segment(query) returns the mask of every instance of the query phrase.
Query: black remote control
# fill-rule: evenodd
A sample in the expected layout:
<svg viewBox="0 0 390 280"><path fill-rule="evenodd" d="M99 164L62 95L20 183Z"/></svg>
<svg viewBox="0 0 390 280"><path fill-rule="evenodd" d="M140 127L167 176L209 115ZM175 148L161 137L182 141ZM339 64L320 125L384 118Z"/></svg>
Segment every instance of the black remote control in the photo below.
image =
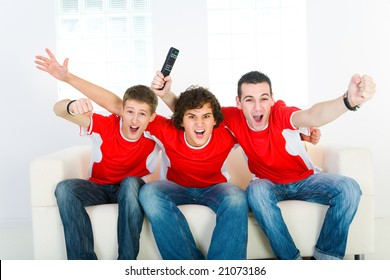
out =
<svg viewBox="0 0 390 280"><path fill-rule="evenodd" d="M175 48L171 47L166 57L166 59L163 66L161 71L164 76L165 77L169 75L175 62L177 57L179 53L179 50Z"/></svg>

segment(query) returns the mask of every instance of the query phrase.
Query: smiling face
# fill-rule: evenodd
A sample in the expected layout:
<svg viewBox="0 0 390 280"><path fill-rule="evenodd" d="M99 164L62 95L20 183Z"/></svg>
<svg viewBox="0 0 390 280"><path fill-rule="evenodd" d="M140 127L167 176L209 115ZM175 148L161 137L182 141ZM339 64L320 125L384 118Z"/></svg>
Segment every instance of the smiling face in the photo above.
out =
<svg viewBox="0 0 390 280"><path fill-rule="evenodd" d="M140 102L135 100L129 99L124 102L122 118L122 126L121 131L124 137L130 140L137 140L141 137L147 126L151 121L155 118L156 114L152 112L151 106L144 102Z"/></svg>
<svg viewBox="0 0 390 280"><path fill-rule="evenodd" d="M209 140L211 136L214 126L216 123L213 113L211 105L207 103L198 109L190 109L185 112L183 118L182 126L185 132L185 137L188 144L194 147L200 147L206 144Z"/></svg>
<svg viewBox="0 0 390 280"><path fill-rule="evenodd" d="M238 97L236 97L237 107L242 110L248 124L253 130L260 131L265 129L268 125L271 108L274 104L274 101L271 92L269 84L266 82L262 82L260 83L243 83L241 86L241 99Z"/></svg>

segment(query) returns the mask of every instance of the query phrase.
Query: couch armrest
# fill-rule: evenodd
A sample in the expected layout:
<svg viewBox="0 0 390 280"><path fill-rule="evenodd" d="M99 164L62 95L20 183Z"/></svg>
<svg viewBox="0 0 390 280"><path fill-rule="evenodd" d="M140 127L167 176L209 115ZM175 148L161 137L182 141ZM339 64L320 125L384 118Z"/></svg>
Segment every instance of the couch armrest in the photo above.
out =
<svg viewBox="0 0 390 280"><path fill-rule="evenodd" d="M373 180L374 176L373 171L373 160L372 153L368 148L360 147L348 147L326 146L319 146L307 145L311 157L316 165L322 168L323 172L330 173L334 173L350 177L356 180L359 184L364 195L374 195L374 184Z"/></svg>
<svg viewBox="0 0 390 280"><path fill-rule="evenodd" d="M44 207L57 206L54 194L57 183L65 179L72 178L86 178L88 174L88 170L90 158L91 148L89 145L83 145L79 146L76 146L65 149L36 158L30 164L30 176L32 207Z"/></svg>
<svg viewBox="0 0 390 280"><path fill-rule="evenodd" d="M373 161L372 154L370 150L366 148L360 148L356 147L354 148L328 148L324 158L324 170L327 172L332 173L336 172L343 175L348 176L356 180L359 184L361 188L364 195L374 195L374 184L373 180L374 176L373 167Z"/></svg>

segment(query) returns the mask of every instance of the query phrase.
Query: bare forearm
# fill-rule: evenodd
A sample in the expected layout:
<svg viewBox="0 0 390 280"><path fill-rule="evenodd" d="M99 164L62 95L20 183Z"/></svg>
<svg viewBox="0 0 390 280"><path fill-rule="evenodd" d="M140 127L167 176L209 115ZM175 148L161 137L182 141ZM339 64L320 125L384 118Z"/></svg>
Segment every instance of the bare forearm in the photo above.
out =
<svg viewBox="0 0 390 280"><path fill-rule="evenodd" d="M320 127L335 120L343 114L347 112L348 110L345 105L342 96L335 99L323 102L318 103L312 106L311 108L294 113L292 121L296 127Z"/></svg>
<svg viewBox="0 0 390 280"><path fill-rule="evenodd" d="M174 112L176 101L177 103L177 97L174 93L170 91L170 92L163 97L161 98L163 102L167 105L172 112Z"/></svg>
<svg viewBox="0 0 390 280"><path fill-rule="evenodd" d="M92 110L87 109L80 114L75 113L75 109L74 106L76 102L81 102L79 101L72 101L68 99L65 99L60 101L56 102L53 108L54 111L57 116L65 119L73 123L82 127L88 128L91 122L91 118L90 120ZM72 104L69 103L72 102ZM73 106L73 108L70 107Z"/></svg>
<svg viewBox="0 0 390 280"><path fill-rule="evenodd" d="M66 118L68 114L66 110L66 108L68 104L71 100L69 99L66 99L56 102L53 108L54 113L59 117Z"/></svg>
<svg viewBox="0 0 390 280"><path fill-rule="evenodd" d="M292 123L297 127L319 127L333 121L349 110L354 111L362 104L373 98L376 90L376 84L370 76L364 75L354 74L351 79L347 91L344 95L332 100L318 103L306 110L295 112L292 117Z"/></svg>
<svg viewBox="0 0 390 280"><path fill-rule="evenodd" d="M70 74L66 82L78 90L86 96L97 104L114 114L121 115L122 113L122 100L116 95L110 91L103 88L99 86L85 80L73 74Z"/></svg>

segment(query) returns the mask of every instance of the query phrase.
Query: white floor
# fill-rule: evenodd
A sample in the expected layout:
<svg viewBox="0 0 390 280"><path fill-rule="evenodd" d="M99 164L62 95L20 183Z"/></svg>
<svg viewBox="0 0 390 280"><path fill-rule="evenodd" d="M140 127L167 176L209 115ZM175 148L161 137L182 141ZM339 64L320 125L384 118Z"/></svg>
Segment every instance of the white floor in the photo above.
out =
<svg viewBox="0 0 390 280"><path fill-rule="evenodd" d="M371 260L390 260L390 218L377 218L375 224L375 237L376 235L375 244L375 253L373 254L368 254L366 255L366 259Z"/></svg>
<svg viewBox="0 0 390 280"><path fill-rule="evenodd" d="M15 227L4 227L0 228L0 260L29 260L33 259L33 252L32 227L24 227L19 226Z"/></svg>
<svg viewBox="0 0 390 280"><path fill-rule="evenodd" d="M0 260L33 260L32 230L31 227L4 227L0 229ZM376 218L376 249L375 253L366 255L365 260L390 260L390 218ZM349 255L345 258L349 259Z"/></svg>

